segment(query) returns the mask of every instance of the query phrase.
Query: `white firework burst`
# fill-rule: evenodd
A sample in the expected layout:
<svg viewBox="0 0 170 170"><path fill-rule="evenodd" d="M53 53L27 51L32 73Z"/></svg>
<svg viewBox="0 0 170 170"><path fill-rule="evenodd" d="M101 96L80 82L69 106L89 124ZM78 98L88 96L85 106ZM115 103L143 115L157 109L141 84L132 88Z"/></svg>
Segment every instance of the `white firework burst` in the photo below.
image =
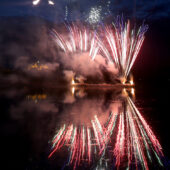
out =
<svg viewBox="0 0 170 170"><path fill-rule="evenodd" d="M100 5L99 7L92 7L89 13L87 20L90 24L94 24L98 23L101 19L101 13L102 9Z"/></svg>

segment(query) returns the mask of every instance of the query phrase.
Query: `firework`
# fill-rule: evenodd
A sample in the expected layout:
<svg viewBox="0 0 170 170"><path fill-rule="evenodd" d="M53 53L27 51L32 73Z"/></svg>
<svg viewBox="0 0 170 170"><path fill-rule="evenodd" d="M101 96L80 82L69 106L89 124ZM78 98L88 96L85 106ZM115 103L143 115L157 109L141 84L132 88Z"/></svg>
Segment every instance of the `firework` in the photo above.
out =
<svg viewBox="0 0 170 170"><path fill-rule="evenodd" d="M55 4L52 0L48 0L48 4L50 5L54 5Z"/></svg>
<svg viewBox="0 0 170 170"><path fill-rule="evenodd" d="M88 52L88 53L92 60L94 60L98 54L102 56L109 62L113 64L113 66L119 70L119 75L120 79L123 84L125 83L133 65L137 57L145 38L144 35L148 28L148 26L143 24L138 30L131 29L129 20L127 23L123 21L123 19L118 17L115 23L111 26L106 26L99 31L98 33L87 28L74 25L66 27L69 29L67 36L60 34L54 30L52 32L53 37L56 43L64 52L69 54L72 53L79 53ZM130 83L133 84L133 80L130 80ZM95 14L94 17L98 14Z"/></svg>
<svg viewBox="0 0 170 170"><path fill-rule="evenodd" d="M99 22L101 19L101 13L102 9L101 6L99 7L92 7L89 13L89 15L87 19L87 20L90 24L94 24L99 23Z"/></svg>
<svg viewBox="0 0 170 170"><path fill-rule="evenodd" d="M154 154L160 166L163 166L161 159L163 155L161 146L158 140L144 118L139 111L130 97L126 96L125 98L121 99L121 107L111 110L111 113L106 123L101 124L96 114L91 121L91 126L81 125L79 126L71 124L72 125L63 125L57 132L52 141L52 151L49 156L50 157L58 150L64 145L68 146L70 153L69 160L69 164L72 164L75 168L84 162L88 162L90 165L97 158L101 161L108 153L112 152L113 157L107 158L112 162L111 160L115 159L115 167L119 168L123 164L125 164L125 160L127 160L126 165L128 169L132 167L140 168L145 169L149 169L148 162L152 162ZM118 110L114 113L113 110Z"/></svg>
<svg viewBox="0 0 170 170"><path fill-rule="evenodd" d="M39 4L41 0L33 0L32 3L34 6L38 5ZM48 4L51 5L55 5L54 1L50 0L48 0Z"/></svg>
<svg viewBox="0 0 170 170"><path fill-rule="evenodd" d="M40 2L40 0L35 0L31 3L33 3L34 6L35 4L35 6L39 4Z"/></svg>
<svg viewBox="0 0 170 170"><path fill-rule="evenodd" d="M101 44L101 49L106 57L113 61L118 68L121 73L122 76L126 79L136 59L145 38L144 35L148 28L148 26L143 24L144 25L140 26L138 30L132 29L130 27L130 21L127 22L127 23L122 20L124 19L118 17L116 21L113 25L112 27L105 27L105 31L104 36L106 45Z"/></svg>
<svg viewBox="0 0 170 170"><path fill-rule="evenodd" d="M115 146L114 153L116 157L116 165L118 165L119 167L120 163L120 159L124 156L124 152L125 146L124 147L125 143L125 139L124 124L124 116L121 112L120 116L118 130L117 136L117 140Z"/></svg>

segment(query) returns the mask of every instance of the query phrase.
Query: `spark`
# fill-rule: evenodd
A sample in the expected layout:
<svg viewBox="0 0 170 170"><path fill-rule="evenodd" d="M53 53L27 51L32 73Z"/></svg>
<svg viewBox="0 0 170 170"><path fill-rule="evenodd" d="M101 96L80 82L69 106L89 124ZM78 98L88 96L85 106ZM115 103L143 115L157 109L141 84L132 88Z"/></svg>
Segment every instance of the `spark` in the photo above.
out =
<svg viewBox="0 0 170 170"><path fill-rule="evenodd" d="M54 5L55 3L51 0L49 0L48 3L50 5Z"/></svg>
<svg viewBox="0 0 170 170"><path fill-rule="evenodd" d="M74 95L75 91L75 87L72 87L72 95Z"/></svg>
<svg viewBox="0 0 170 170"><path fill-rule="evenodd" d="M35 0L32 2L34 6L38 5L40 2L40 0Z"/></svg>

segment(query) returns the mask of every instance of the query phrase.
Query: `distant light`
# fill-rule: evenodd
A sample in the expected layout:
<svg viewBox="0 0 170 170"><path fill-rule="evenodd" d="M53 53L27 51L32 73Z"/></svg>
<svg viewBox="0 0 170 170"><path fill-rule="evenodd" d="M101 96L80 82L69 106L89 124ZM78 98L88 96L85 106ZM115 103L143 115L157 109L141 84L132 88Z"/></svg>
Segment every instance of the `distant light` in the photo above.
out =
<svg viewBox="0 0 170 170"><path fill-rule="evenodd" d="M33 3L33 5L38 5L40 1L41 0L35 0L31 3Z"/></svg>
<svg viewBox="0 0 170 170"><path fill-rule="evenodd" d="M53 1L49 0L48 3L50 5L54 5L55 3Z"/></svg>

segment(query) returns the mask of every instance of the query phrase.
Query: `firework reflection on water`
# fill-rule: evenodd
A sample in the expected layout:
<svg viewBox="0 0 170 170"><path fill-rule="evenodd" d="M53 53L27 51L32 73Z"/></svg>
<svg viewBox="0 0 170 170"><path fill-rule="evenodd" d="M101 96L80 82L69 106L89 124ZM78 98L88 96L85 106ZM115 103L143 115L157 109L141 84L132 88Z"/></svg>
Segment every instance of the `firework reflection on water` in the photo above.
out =
<svg viewBox="0 0 170 170"><path fill-rule="evenodd" d="M161 159L163 157L162 148L158 140L144 118L135 105L134 101L128 96L129 92L134 94L134 90L129 90L123 89L124 96L118 97L116 100L116 104L112 103L108 106L109 110L109 114L103 113L101 114L105 115L105 120L96 113L95 113L88 124L84 123L78 124L73 121L66 123L59 128L56 132L52 141L52 150L48 158L55 156L60 149L65 146L68 147L69 153L69 159L68 164L73 166L73 168L80 166L85 163L91 166L96 162L98 162L96 167L105 166L112 165L118 168L125 167L129 169L137 168L148 169L150 164L152 164L156 159L160 167L164 167L163 166ZM79 114L81 115L81 111Z"/></svg>

